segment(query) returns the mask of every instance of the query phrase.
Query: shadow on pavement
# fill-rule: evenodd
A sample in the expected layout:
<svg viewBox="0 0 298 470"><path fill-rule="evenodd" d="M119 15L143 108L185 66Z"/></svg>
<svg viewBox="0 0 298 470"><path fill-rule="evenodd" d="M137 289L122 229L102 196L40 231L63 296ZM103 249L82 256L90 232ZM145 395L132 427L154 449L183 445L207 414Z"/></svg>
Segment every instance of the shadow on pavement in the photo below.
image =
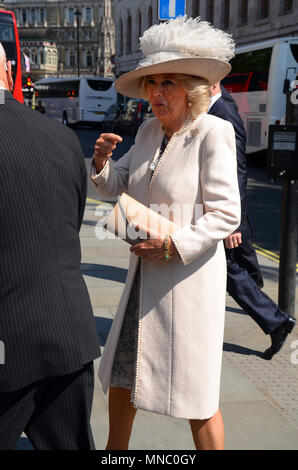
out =
<svg viewBox="0 0 298 470"><path fill-rule="evenodd" d="M85 275L102 279L112 280L118 282L125 283L127 274L127 269L116 267L110 265L106 265L86 263L81 263L81 271L83 275Z"/></svg>
<svg viewBox="0 0 298 470"><path fill-rule="evenodd" d="M233 352L238 354L247 355L254 355L258 357L263 357L263 352L258 351L254 350L248 348L233 344L229 343L224 343L223 348L224 351L227 352Z"/></svg>

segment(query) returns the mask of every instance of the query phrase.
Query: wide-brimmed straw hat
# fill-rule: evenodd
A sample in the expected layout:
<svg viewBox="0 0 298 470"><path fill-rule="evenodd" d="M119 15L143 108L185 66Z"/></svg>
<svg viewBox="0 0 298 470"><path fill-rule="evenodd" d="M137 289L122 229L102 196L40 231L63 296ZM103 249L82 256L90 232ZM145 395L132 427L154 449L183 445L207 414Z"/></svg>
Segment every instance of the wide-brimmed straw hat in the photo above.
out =
<svg viewBox="0 0 298 470"><path fill-rule="evenodd" d="M136 69L124 74L117 79L114 86L119 93L132 98L142 98L141 87L141 78L147 75L175 73L193 75L206 79L210 87L221 80L230 72L231 67L228 61L234 56L235 44L231 36L223 31L215 28L209 23L198 18L181 17L150 27L140 39L140 47L144 56Z"/></svg>

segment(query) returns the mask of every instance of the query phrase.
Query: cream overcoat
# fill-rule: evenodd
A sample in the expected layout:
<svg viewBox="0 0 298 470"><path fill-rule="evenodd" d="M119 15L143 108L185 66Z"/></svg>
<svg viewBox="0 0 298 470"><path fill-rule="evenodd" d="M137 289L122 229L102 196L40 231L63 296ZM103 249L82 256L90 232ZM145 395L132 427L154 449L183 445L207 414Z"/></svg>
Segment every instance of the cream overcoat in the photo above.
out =
<svg viewBox="0 0 298 470"><path fill-rule="evenodd" d="M226 280L226 263L223 240L240 225L240 201L237 178L235 137L232 125L228 122L205 113L173 135L149 184L150 175L149 164L160 147L163 137L162 125L155 117L141 125L133 146L116 164L109 159L101 174L91 177L101 197L119 195L125 191L143 204L163 205L183 208L183 224L172 236L180 256L164 265L142 260L136 376L135 385L132 395L134 407L172 416L193 419L209 418L218 410L225 310ZM99 370L99 376L104 392L108 391L113 360L122 323L139 258L131 253L126 284L105 347Z"/></svg>

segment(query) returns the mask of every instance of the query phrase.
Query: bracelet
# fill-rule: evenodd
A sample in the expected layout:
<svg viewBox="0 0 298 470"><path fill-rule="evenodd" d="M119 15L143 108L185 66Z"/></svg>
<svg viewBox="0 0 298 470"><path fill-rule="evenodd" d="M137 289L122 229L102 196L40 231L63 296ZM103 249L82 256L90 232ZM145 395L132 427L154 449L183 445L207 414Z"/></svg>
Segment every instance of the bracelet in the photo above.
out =
<svg viewBox="0 0 298 470"><path fill-rule="evenodd" d="M165 239L164 240L165 259L166 263L167 262L170 260L171 256L169 252L169 237L170 239L169 235L166 235Z"/></svg>

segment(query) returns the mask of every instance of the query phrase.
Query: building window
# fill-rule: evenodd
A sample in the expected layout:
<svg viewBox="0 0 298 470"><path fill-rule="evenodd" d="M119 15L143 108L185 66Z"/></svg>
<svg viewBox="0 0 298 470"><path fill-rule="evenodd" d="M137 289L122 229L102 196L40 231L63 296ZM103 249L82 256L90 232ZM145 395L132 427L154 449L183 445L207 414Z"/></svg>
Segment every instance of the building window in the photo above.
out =
<svg viewBox="0 0 298 470"><path fill-rule="evenodd" d="M70 66L72 67L76 66L75 65L76 60L74 51L71 51L70 54Z"/></svg>
<svg viewBox="0 0 298 470"><path fill-rule="evenodd" d="M27 21L27 9L23 8L22 11L22 23L26 23Z"/></svg>
<svg viewBox="0 0 298 470"><path fill-rule="evenodd" d="M138 23L138 40L142 35L142 16L140 11L138 11L138 15L137 19Z"/></svg>
<svg viewBox="0 0 298 470"><path fill-rule="evenodd" d="M293 8L293 0L282 0L281 3L281 12L282 14L286 14L292 12Z"/></svg>
<svg viewBox="0 0 298 470"><path fill-rule="evenodd" d="M42 8L40 10L40 23L44 24L45 22L46 17L45 14L45 10L46 9Z"/></svg>
<svg viewBox="0 0 298 470"><path fill-rule="evenodd" d="M269 0L258 0L259 6L259 19L264 19L268 18L269 14Z"/></svg>
<svg viewBox="0 0 298 470"><path fill-rule="evenodd" d="M36 8L32 8L31 11L31 23L34 24L37 22L37 15Z"/></svg>
<svg viewBox="0 0 298 470"><path fill-rule="evenodd" d="M44 55L44 51L42 49L40 52L40 64L43 65L44 65L45 61Z"/></svg>
<svg viewBox="0 0 298 470"><path fill-rule="evenodd" d="M47 63L50 65L52 65L52 54L51 50L48 50L47 53Z"/></svg>
<svg viewBox="0 0 298 470"><path fill-rule="evenodd" d="M119 56L122 56L123 54L123 23L121 18L119 21Z"/></svg>
<svg viewBox="0 0 298 470"><path fill-rule="evenodd" d="M247 24L248 20L248 0L241 0L240 5L239 18L240 16L240 24Z"/></svg>
<svg viewBox="0 0 298 470"><path fill-rule="evenodd" d="M223 0L222 20L222 25L225 30L229 28L229 24L230 6L230 0Z"/></svg>
<svg viewBox="0 0 298 470"><path fill-rule="evenodd" d="M58 51L54 50L52 52L52 61L53 65L57 65L57 52Z"/></svg>
<svg viewBox="0 0 298 470"><path fill-rule="evenodd" d="M138 10L136 18L136 29L135 46L135 50L138 51L139 49L139 40L142 35L142 16L140 10Z"/></svg>
<svg viewBox="0 0 298 470"><path fill-rule="evenodd" d="M131 54L132 50L132 26L131 17L129 14L127 21L127 37L126 48L126 52L127 54Z"/></svg>
<svg viewBox="0 0 298 470"><path fill-rule="evenodd" d="M73 8L69 8L68 11L68 20L70 23L74 23L74 10Z"/></svg>
<svg viewBox="0 0 298 470"><path fill-rule="evenodd" d="M200 12L200 0L193 0L192 11L192 17L195 18L199 16Z"/></svg>
<svg viewBox="0 0 298 470"><path fill-rule="evenodd" d="M152 26L153 22L153 18L152 7L150 6L148 10L148 28Z"/></svg>
<svg viewBox="0 0 298 470"><path fill-rule="evenodd" d="M91 23L92 19L92 11L90 7L87 7L85 11L86 11L86 22Z"/></svg>
<svg viewBox="0 0 298 470"><path fill-rule="evenodd" d="M87 54L87 66L90 67L93 65L93 55L91 51L88 51Z"/></svg>
<svg viewBox="0 0 298 470"><path fill-rule="evenodd" d="M38 63L37 52L34 48L31 52L31 59L34 64L37 64Z"/></svg>
<svg viewBox="0 0 298 470"><path fill-rule="evenodd" d="M213 23L214 17L214 0L206 0L206 5L207 21L210 21L208 22Z"/></svg>

